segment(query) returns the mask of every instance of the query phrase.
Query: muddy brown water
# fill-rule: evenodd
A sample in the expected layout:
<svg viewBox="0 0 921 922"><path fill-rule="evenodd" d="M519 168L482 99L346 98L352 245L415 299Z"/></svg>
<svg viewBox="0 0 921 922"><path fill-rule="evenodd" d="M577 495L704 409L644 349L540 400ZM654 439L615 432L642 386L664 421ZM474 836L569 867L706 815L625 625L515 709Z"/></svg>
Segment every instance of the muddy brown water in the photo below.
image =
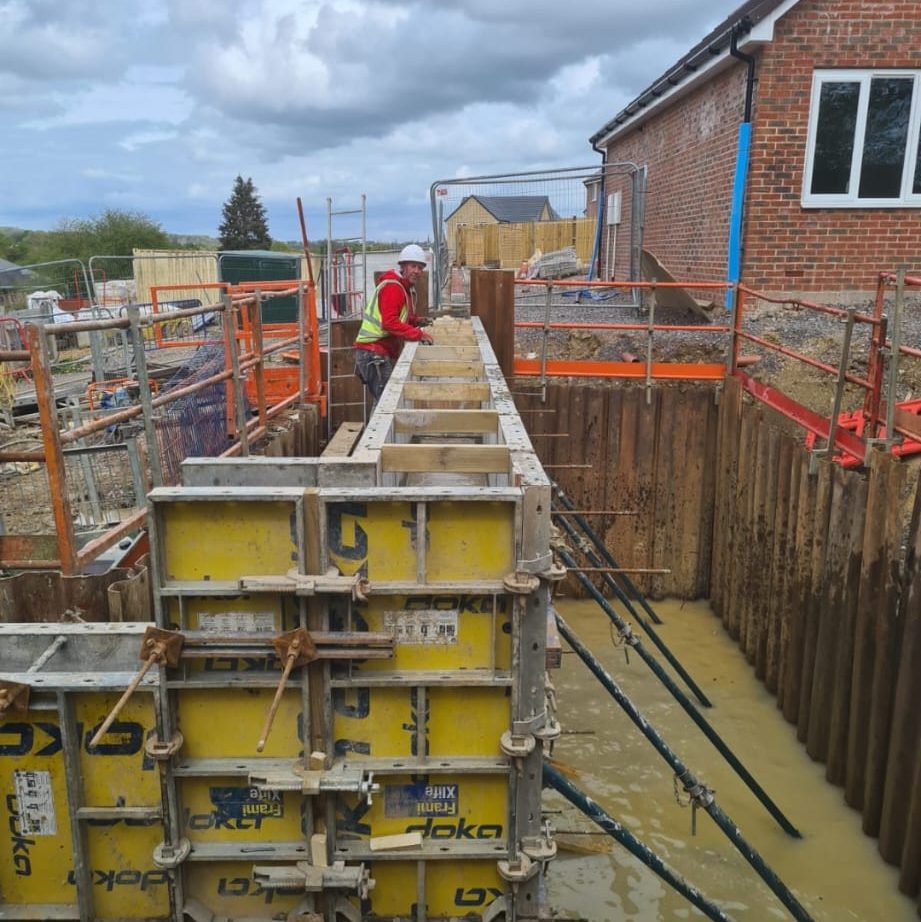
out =
<svg viewBox="0 0 921 922"><path fill-rule="evenodd" d="M825 782L823 765L812 762L769 695L705 602L662 602L654 607L665 623L656 630L715 706L702 711L716 731L804 837L796 841L785 834L642 661L632 653L627 666L622 647L613 646L609 621L593 601L558 599L556 605L571 628L590 649L695 776L715 792L716 801L817 922L917 922L916 904L897 890L898 872L880 859L875 841L862 833L859 814L844 803L842 790ZM565 653L562 668L553 673L564 736L557 743L553 757L580 772L574 782L735 921L750 922L790 919L788 912L704 811L697 812L697 834L691 837L691 810L677 805L671 769L574 654ZM544 799L564 846L547 875L550 903L558 915L602 922L649 922L706 918L610 837L591 834L599 830L558 794L547 792ZM569 847L605 849L605 854L577 854ZM643 633L644 646L663 662Z"/></svg>

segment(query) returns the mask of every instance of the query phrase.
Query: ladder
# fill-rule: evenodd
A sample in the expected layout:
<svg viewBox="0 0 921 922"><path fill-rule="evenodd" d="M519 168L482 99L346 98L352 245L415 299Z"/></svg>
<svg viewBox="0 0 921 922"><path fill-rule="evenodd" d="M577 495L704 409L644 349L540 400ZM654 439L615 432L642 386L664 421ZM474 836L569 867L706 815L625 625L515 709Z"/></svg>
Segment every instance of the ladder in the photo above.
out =
<svg viewBox="0 0 921 922"><path fill-rule="evenodd" d="M333 381L352 377L352 373L333 374L333 352L351 351L351 345L333 345L333 313L348 316L361 312L367 299L366 195L362 193L360 197L360 208L334 210L332 197L327 197L327 246L324 285L324 317L326 321L327 359L327 438L331 438L333 433L333 407L362 406L362 423L367 421L366 400L335 403ZM334 218L344 218L358 216L360 231L359 235L335 238L348 252L348 259L343 259L341 251L334 252ZM356 282L356 271L360 267L361 287ZM353 313L352 306L357 306L358 310ZM341 312L336 306L341 305Z"/></svg>

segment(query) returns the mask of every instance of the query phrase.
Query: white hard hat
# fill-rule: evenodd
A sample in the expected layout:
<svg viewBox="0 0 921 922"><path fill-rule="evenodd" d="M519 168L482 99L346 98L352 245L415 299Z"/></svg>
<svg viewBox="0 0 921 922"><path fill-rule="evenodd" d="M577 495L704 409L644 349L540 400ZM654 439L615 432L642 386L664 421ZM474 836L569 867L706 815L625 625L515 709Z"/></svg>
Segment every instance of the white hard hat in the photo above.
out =
<svg viewBox="0 0 921 922"><path fill-rule="evenodd" d="M424 266L427 262L425 253L419 245L415 244L409 244L402 249L398 258L398 263L411 262L420 264Z"/></svg>

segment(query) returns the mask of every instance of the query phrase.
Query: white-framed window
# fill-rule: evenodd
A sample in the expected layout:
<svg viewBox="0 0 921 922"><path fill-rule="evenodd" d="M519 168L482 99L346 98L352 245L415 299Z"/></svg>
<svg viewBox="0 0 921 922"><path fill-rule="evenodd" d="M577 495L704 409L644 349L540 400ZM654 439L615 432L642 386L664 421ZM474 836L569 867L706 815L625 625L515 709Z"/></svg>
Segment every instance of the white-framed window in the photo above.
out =
<svg viewBox="0 0 921 922"><path fill-rule="evenodd" d="M804 207L921 207L921 70L843 70L821 69L814 72L810 109L806 160L801 201Z"/></svg>

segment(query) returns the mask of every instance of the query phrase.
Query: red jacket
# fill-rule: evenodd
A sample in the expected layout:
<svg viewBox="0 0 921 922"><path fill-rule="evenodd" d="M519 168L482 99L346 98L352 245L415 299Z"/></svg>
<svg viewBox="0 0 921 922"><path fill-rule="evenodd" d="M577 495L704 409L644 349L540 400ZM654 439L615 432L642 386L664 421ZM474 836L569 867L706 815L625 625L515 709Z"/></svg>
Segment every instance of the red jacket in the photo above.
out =
<svg viewBox="0 0 921 922"><path fill-rule="evenodd" d="M383 286L378 297L378 303L383 328L389 334L383 339L368 343L355 343L355 347L387 356L393 360L398 359L402 346L402 340L417 341L422 338L423 332L418 326L419 318L412 312L413 302L411 289L401 274L396 270L389 270L381 276L380 282L392 279L398 281L400 285L387 284ZM407 319L405 323L399 319L404 305L408 306Z"/></svg>

